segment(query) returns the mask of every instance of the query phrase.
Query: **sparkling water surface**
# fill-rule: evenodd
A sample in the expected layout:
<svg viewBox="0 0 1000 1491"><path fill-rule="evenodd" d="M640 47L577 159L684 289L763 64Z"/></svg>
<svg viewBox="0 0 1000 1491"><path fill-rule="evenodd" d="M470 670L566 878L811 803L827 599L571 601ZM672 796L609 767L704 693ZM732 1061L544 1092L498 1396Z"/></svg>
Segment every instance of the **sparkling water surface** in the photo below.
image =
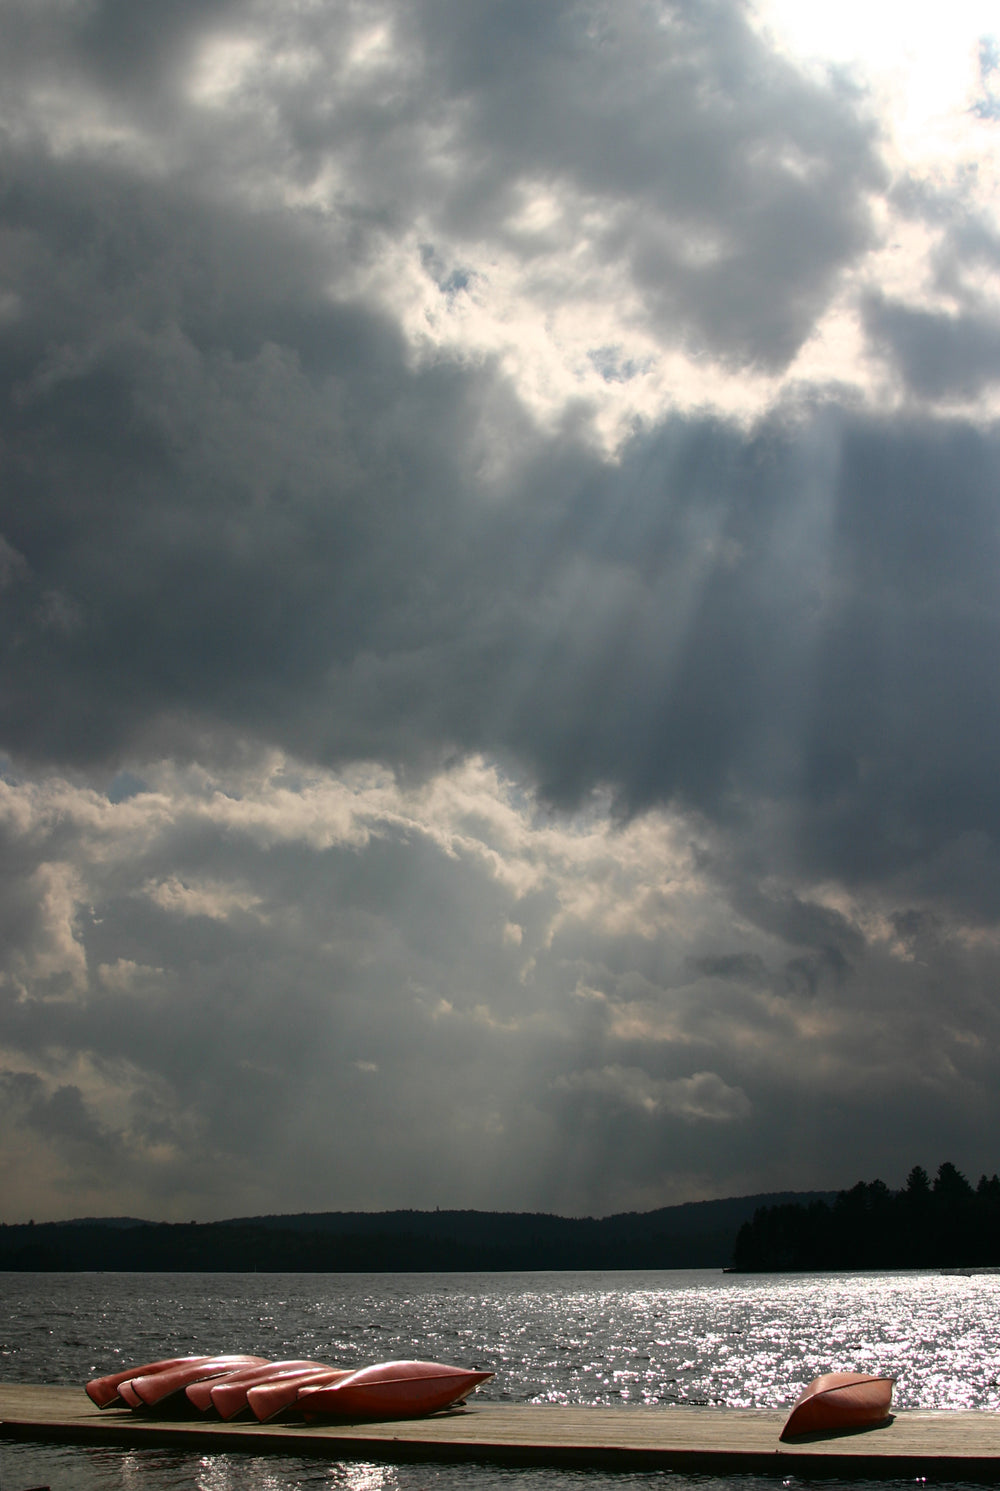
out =
<svg viewBox="0 0 1000 1491"><path fill-rule="evenodd" d="M732 1275L701 1271L477 1274L0 1274L0 1377L4 1381L75 1384L131 1363L194 1352L243 1351L270 1357L314 1357L349 1366L404 1356L485 1367L497 1374L478 1394L500 1402L667 1406L674 1404L783 1407L816 1375L828 1370L862 1370L897 1376L895 1407L1000 1409L1000 1276L899 1273L836 1275ZM0 1491L44 1484L56 1491L237 1491L292 1491L299 1487L368 1491L496 1491L516 1485L524 1491L569 1491L662 1486L664 1474L626 1475L466 1466L382 1465L285 1457L49 1446L1 1441ZM674 1488L770 1490L765 1478L671 1477Z"/></svg>

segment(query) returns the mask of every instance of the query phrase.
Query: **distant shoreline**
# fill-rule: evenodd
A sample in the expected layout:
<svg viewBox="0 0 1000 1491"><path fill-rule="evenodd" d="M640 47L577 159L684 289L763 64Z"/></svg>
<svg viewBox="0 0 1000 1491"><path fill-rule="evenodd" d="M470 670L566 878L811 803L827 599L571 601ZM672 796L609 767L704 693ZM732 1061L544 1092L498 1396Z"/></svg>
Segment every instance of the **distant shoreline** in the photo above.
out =
<svg viewBox="0 0 1000 1491"><path fill-rule="evenodd" d="M593 1218L569 1218L551 1214L462 1210L298 1213L199 1223L156 1223L131 1217L0 1225L0 1271L243 1272L300 1273L496 1272L713 1268L735 1273L818 1272L925 1269L963 1274L1000 1272L1000 1179L982 1177L976 1189L947 1161L933 1182L916 1166L903 1190L892 1192L879 1180L839 1192L766 1193Z"/></svg>
<svg viewBox="0 0 1000 1491"><path fill-rule="evenodd" d="M466 1210L307 1213L203 1223L154 1223L128 1217L0 1225L0 1271L399 1272L489 1272L600 1269L723 1268L732 1262L737 1233L764 1206L833 1199L833 1192L767 1194L694 1203L602 1218L568 1218L542 1213L513 1213Z"/></svg>

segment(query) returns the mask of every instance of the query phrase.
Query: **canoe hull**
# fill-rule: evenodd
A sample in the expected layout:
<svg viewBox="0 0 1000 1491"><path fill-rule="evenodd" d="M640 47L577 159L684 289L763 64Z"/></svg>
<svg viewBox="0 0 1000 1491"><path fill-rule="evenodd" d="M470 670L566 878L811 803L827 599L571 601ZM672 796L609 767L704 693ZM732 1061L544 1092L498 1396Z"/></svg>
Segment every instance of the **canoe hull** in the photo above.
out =
<svg viewBox="0 0 1000 1491"><path fill-rule="evenodd" d="M130 1380L124 1380L119 1387L119 1400L133 1410L141 1411L145 1406L141 1398L135 1393Z"/></svg>
<svg viewBox="0 0 1000 1491"><path fill-rule="evenodd" d="M207 1360L203 1355L171 1358L148 1363L135 1365L129 1368L88 1381L85 1386L85 1391L98 1408L104 1409L122 1401L119 1391L119 1385L135 1377L152 1375L170 1369Z"/></svg>
<svg viewBox="0 0 1000 1491"><path fill-rule="evenodd" d="M283 1413L297 1408L296 1398L300 1388L307 1385L320 1385L334 1382L352 1374L346 1369L316 1369L309 1371L290 1372L278 1375L268 1381L251 1386L246 1394L249 1408L259 1422L269 1422Z"/></svg>
<svg viewBox="0 0 1000 1491"><path fill-rule="evenodd" d="M396 1361L373 1365L350 1374L338 1382L324 1386L303 1386L295 1403L308 1420L326 1416L355 1419L388 1419L418 1417L448 1408L463 1400L482 1383L494 1376L492 1372L465 1369L432 1362Z"/></svg>
<svg viewBox="0 0 1000 1491"><path fill-rule="evenodd" d="M814 1379L796 1401L781 1432L781 1440L801 1435L873 1427L885 1422L890 1416L892 1388L896 1379L860 1373L829 1373Z"/></svg>
<svg viewBox="0 0 1000 1491"><path fill-rule="evenodd" d="M129 1381L129 1386L146 1408L160 1407L177 1395L183 1395L185 1389L194 1382L217 1377L246 1367L265 1365L267 1359L243 1354L204 1358L199 1362L166 1369L157 1373L132 1377Z"/></svg>
<svg viewBox="0 0 1000 1491"><path fill-rule="evenodd" d="M302 1374L333 1369L322 1363L301 1359L275 1362L225 1375L221 1378L191 1385L186 1390L187 1398L204 1411L212 1408L227 1421L248 1410L248 1392L251 1387L283 1378L296 1372Z"/></svg>

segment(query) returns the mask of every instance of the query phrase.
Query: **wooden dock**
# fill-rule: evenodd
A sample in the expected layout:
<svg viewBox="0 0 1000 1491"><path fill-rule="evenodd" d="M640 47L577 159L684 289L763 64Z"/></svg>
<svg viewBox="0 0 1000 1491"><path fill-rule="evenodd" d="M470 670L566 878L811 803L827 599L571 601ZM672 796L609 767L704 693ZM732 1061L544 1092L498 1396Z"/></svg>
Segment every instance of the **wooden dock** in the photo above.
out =
<svg viewBox="0 0 1000 1491"><path fill-rule="evenodd" d="M0 1384L0 1436L27 1440L194 1448L204 1453L237 1451L322 1456L331 1459L470 1461L531 1465L673 1470L721 1474L751 1471L781 1476L920 1477L936 1480L1000 1480L1000 1414L902 1410L884 1427L781 1443L778 1437L786 1415L783 1411L668 1407L590 1407L515 1405L473 1400L467 1408L422 1419L392 1422L264 1425L242 1421L143 1418L126 1410L96 1410L80 1388Z"/></svg>

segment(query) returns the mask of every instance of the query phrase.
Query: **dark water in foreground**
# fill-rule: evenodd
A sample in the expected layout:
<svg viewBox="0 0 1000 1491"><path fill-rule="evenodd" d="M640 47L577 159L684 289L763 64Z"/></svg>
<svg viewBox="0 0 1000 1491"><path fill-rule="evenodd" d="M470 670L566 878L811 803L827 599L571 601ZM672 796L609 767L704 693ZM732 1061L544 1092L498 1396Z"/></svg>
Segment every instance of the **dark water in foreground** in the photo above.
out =
<svg viewBox="0 0 1000 1491"><path fill-rule="evenodd" d="M394 1275L256 1275L0 1274L0 1378L7 1381L78 1383L131 1362L196 1351L246 1351L271 1357L314 1356L349 1366L400 1357L421 1357L486 1367L497 1374L481 1393L496 1400L632 1405L700 1404L777 1407L791 1402L805 1383L823 1370L854 1369L897 1374L897 1407L1000 1409L1000 1276L954 1277L916 1273L825 1276L725 1276L716 1271ZM524 1491L651 1491L669 1481L668 1491L786 1491L791 1482L668 1475L328 1462L308 1458L240 1455L206 1456L190 1451L95 1449L0 1442L0 1491L45 1484L59 1491L281 1491L504 1491L515 1484Z"/></svg>

